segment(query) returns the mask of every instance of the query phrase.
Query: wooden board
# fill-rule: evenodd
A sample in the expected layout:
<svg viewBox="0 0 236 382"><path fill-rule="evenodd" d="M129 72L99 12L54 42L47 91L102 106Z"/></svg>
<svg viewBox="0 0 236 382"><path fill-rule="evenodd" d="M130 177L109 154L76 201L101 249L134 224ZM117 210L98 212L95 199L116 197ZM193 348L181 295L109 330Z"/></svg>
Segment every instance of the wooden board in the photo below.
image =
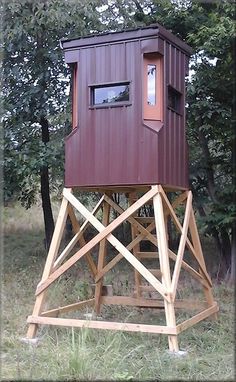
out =
<svg viewBox="0 0 236 382"><path fill-rule="evenodd" d="M87 300L78 302L62 307L55 308L41 313L40 316L56 316L61 313L65 313L76 310L81 309L85 307L94 305L95 299L94 298Z"/></svg>
<svg viewBox="0 0 236 382"><path fill-rule="evenodd" d="M102 304L107 305L120 305L140 307L159 308L164 308L164 303L163 299L155 299L141 298L137 298L126 296L102 296ZM187 309L196 310L206 309L208 305L207 301L197 301L189 299L184 300L182 299L176 299L174 303L175 308L189 310Z"/></svg>
<svg viewBox="0 0 236 382"><path fill-rule="evenodd" d="M176 261L172 278L171 285L171 289L173 297L173 299L175 299L177 288L183 258L187 237L189 225L190 215L192 207L192 195L191 191L189 191L187 199L185 215L184 219L183 228L181 235Z"/></svg>
<svg viewBox="0 0 236 382"><path fill-rule="evenodd" d="M70 319L49 317L45 317L29 316L26 323L34 324L51 325L60 326L86 328L90 328L108 330L124 331L137 332L150 333L159 334L157 333L176 335L177 332L175 327L171 327L155 325L136 324L130 323L113 322L103 321L84 320Z"/></svg>
<svg viewBox="0 0 236 382"><path fill-rule="evenodd" d="M185 330L201 321L210 316L214 314L219 311L219 308L217 303L214 303L214 305L208 308L182 323L177 325L177 333L180 333Z"/></svg>
<svg viewBox="0 0 236 382"><path fill-rule="evenodd" d="M47 280L52 271L53 265L57 256L63 233L65 227L66 221L68 214L68 203L67 198L63 197L57 220L52 239L47 258L42 277L41 282L42 283ZM43 293L39 296L37 296L34 307L33 312L34 315L39 315L42 309L46 295ZM32 339L35 335L37 330L37 325L30 325L27 332L27 337ZM72 191L69 188L68 192Z"/></svg>
<svg viewBox="0 0 236 382"><path fill-rule="evenodd" d="M186 244L188 247L190 251L194 256L198 263L201 270L204 275L205 278L209 285L210 286L212 286L212 283L210 278L206 270L204 261L199 257L194 248L192 244L188 238L186 240ZM179 232L182 233L183 228L178 219L166 195L161 186L158 186L163 199L169 209L171 215L174 223Z"/></svg>

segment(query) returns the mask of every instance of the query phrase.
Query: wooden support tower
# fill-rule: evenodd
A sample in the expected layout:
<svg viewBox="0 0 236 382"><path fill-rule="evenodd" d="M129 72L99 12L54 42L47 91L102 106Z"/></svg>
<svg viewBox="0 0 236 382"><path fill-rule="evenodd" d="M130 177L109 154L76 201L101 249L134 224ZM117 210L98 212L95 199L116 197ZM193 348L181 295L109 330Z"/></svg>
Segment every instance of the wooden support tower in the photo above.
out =
<svg viewBox="0 0 236 382"><path fill-rule="evenodd" d="M111 192L105 192L91 213L74 195L71 189L65 188L63 192L63 198L50 248L41 280L36 289L36 300L32 315L28 317L28 327L27 338L31 339L35 337L39 325L50 325L92 328L168 334L169 350L176 353L179 349L177 337L179 333L206 318L217 313L218 307L212 296L212 285L211 280L207 272L196 225L192 204L192 191L183 191L171 204L164 189L159 185L147 187L141 194L127 191L128 197L130 203L127 209L123 209L112 199ZM80 301L66 306L45 310L46 294L52 283L83 258L85 257L95 283L95 291L94 298L84 301ZM59 317L63 314L89 306L95 313L100 314L101 305L125 305L137 307L162 308L165 312L166 325L154 325L75 319ZM135 296L111 296L103 295L103 278L123 257L131 264L135 273ZM203 302L179 300L176 296L181 269L185 270L198 282L202 285L205 298ZM169 217L180 234L180 239L177 254L168 248L167 221ZM113 235L113 231L125 221L131 224L132 241L126 246ZM177 308L197 308L201 311L183 322L177 324L175 313ZM68 215L71 221L74 233L73 237L63 250L59 254L59 250ZM153 217L139 216L138 211L149 202L153 204ZM147 252L141 251L140 243L144 240L150 241L157 249L153 252ZM85 242L84 233L90 224L99 232L90 240ZM108 241L118 252L110 261L106 262L107 245ZM191 265L183 259L186 247L195 260L197 267ZM143 265L142 260L153 258L159 268L149 269ZM177 216L176 209L180 205L186 208L182 224ZM154 291L160 296L157 298L148 298L143 295L150 290ZM80 213L86 219L81 226L76 217L76 211ZM98 257L96 262L91 251L99 243ZM116 218L111 221L111 209L116 210ZM142 286L142 278L148 285ZM100 210L100 219L96 216ZM79 250L73 249L79 244ZM171 261L173 266L171 271Z"/></svg>

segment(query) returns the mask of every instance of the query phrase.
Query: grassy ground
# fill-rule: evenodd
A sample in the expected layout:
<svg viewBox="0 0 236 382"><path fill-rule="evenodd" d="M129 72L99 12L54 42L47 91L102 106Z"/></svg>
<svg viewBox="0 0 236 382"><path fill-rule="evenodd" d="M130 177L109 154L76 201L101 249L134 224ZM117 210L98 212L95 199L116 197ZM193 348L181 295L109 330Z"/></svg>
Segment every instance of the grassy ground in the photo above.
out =
<svg viewBox="0 0 236 382"><path fill-rule="evenodd" d="M220 305L220 313L217 321L205 321L188 330L179 336L181 349L188 350L186 357L174 357L167 352L167 337L162 335L150 335L138 333L129 333L74 329L41 327L39 331L40 342L37 347L20 343L20 338L25 336L27 328L26 318L32 312L35 288L40 279L46 255L43 246L42 216L40 208L36 206L28 212L18 206L5 208L5 246L3 283L2 290L2 329L1 380L64 380L171 380L234 381L234 304L233 291L222 284L215 286L214 294ZM69 303L75 302L77 298L86 298L90 296L89 280L81 278L85 270L77 268L70 276L63 279L60 284L56 284L50 295L50 300L55 307L63 299ZM103 310L103 317L134 322L138 319L144 322L148 320L152 323L158 318L158 322L163 320L163 314L147 310L121 309L117 308ZM131 282L133 277L122 263L114 287L118 291L127 288L126 278ZM183 284L181 294L189 294L188 287Z"/></svg>

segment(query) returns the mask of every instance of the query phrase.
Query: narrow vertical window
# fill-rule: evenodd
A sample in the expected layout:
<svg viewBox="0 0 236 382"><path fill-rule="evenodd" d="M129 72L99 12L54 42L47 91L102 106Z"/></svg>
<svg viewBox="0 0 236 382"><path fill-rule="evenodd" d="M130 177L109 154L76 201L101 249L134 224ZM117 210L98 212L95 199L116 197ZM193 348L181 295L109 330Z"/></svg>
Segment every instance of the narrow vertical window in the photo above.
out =
<svg viewBox="0 0 236 382"><path fill-rule="evenodd" d="M144 55L143 68L143 120L159 121L163 121L163 86L162 63L162 58L159 54L153 53L149 53Z"/></svg>
<svg viewBox="0 0 236 382"><path fill-rule="evenodd" d="M72 127L73 129L77 127L78 125L78 66L76 63L73 68L72 87Z"/></svg>
<svg viewBox="0 0 236 382"><path fill-rule="evenodd" d="M147 93L147 104L150 105L155 105L156 103L156 65L150 64L148 64L147 67L147 75L148 79L147 80L148 84Z"/></svg>

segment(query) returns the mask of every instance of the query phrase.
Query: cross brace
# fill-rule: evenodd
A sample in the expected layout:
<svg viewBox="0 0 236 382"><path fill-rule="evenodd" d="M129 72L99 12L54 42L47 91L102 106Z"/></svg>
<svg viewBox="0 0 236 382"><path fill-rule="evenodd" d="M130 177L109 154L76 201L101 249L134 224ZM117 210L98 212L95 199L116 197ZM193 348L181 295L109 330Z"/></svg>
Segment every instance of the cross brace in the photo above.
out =
<svg viewBox="0 0 236 382"><path fill-rule="evenodd" d="M196 225L192 204L192 195L191 191L182 192L171 204L164 190L160 185L150 186L149 190L136 200L130 194L129 199L131 203L126 210L115 203L110 192L105 192L91 213L74 195L71 189L64 189L62 203L41 281L38 285L36 291L36 301L32 315L28 320L29 326L27 337L32 339L35 335L39 324L43 324L81 327L86 324L81 320L76 320L53 318L54 314L58 315L85 306L87 302L81 302L43 312L43 306L48 288L68 270L84 257L87 262L93 278L96 284L95 291L95 299L88 300L88 306L94 305L96 312L99 313L101 305L108 301L119 301L121 305L128 302L127 298L115 300L111 297L107 298L102 297L103 278L120 260L125 258L135 270L136 298L132 297L132 305L140 306L138 302L146 300L141 297L143 288L141 284L142 277L162 299L166 318L166 327L159 326L153 327L147 325L114 323L102 323L90 322L90 327L106 329L139 331L168 334L169 346L170 351L178 351L177 334L184 329L217 312L218 307L213 298L211 289L212 285L210 277L207 272ZM203 285L203 290L205 294L207 309L195 316L186 323L176 324L175 312L176 304L176 295L180 273L182 268ZM157 249L153 253L159 263L160 270L148 269L141 261L142 254L139 244L144 239L150 241ZM132 241L126 246L114 236L113 231L125 221L130 223L132 230ZM180 236L178 251L174 253L168 246L167 217L171 218ZM72 223L74 236L60 254L59 249L68 215ZM152 202L154 213L153 219L137 216L141 207ZM106 263L106 242L111 244L118 253L113 259ZM90 240L85 242L84 233L90 224L99 232ZM183 259L186 247L198 265L198 269L194 268ZM174 209L181 204L185 204L185 211L182 225ZM76 217L74 210L78 211L86 219L81 226ZM93 250L96 245L99 245L97 265L93 257ZM114 220L110 219L110 212L112 208L118 215ZM96 216L102 208L103 214L102 222ZM171 274L170 260L174 262L174 270ZM79 242L80 248L75 250ZM151 303L141 303L147 306ZM151 306L155 306L155 302Z"/></svg>

